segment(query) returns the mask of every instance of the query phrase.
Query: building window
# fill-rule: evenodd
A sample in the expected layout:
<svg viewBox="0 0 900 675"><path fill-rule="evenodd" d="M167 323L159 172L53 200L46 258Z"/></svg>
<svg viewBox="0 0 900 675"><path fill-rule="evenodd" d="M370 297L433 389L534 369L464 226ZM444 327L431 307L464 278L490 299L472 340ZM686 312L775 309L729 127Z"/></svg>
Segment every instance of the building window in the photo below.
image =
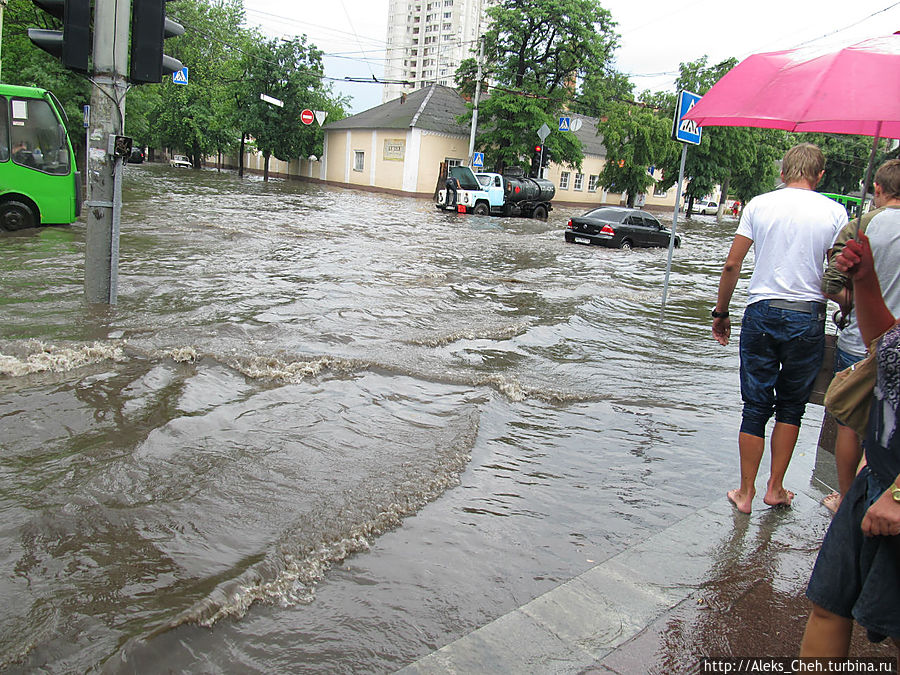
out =
<svg viewBox="0 0 900 675"><path fill-rule="evenodd" d="M354 171L361 172L364 170L364 165L365 151L354 151Z"/></svg>
<svg viewBox="0 0 900 675"><path fill-rule="evenodd" d="M458 159L446 158L446 162L448 167L461 166L462 164L462 160Z"/></svg>
<svg viewBox="0 0 900 675"><path fill-rule="evenodd" d="M574 180L573 189L577 191L583 191L583 184L584 174L580 173L576 173Z"/></svg>
<svg viewBox="0 0 900 675"><path fill-rule="evenodd" d="M599 175L589 175L588 192L596 192L598 186L599 180Z"/></svg>
<svg viewBox="0 0 900 675"><path fill-rule="evenodd" d="M568 190L569 186L570 172L566 171L560 173L559 189L563 190Z"/></svg>
<svg viewBox="0 0 900 675"><path fill-rule="evenodd" d="M667 194L667 189L661 189L659 182L654 187L654 191L653 193L654 197L666 198Z"/></svg>

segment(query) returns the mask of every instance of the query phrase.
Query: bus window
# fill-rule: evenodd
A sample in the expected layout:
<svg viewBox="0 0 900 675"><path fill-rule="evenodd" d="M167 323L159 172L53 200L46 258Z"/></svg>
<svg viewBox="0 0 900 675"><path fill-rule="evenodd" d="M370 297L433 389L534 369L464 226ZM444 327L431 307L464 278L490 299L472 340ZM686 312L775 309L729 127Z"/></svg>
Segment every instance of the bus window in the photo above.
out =
<svg viewBox="0 0 900 675"><path fill-rule="evenodd" d="M14 163L54 175L66 175L70 172L69 157L64 128L60 124L48 102L40 99L28 99L10 98L11 119L11 132L12 158Z"/></svg>
<svg viewBox="0 0 900 675"><path fill-rule="evenodd" d="M0 98L0 162L5 162L9 160L10 156L9 135L8 110L5 99Z"/></svg>

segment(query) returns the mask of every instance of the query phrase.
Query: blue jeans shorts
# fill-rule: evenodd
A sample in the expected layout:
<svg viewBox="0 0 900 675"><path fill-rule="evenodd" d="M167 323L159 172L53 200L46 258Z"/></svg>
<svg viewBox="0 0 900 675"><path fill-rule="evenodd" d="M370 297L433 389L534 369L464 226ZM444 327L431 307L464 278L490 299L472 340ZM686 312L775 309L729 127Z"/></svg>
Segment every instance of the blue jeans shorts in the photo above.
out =
<svg viewBox="0 0 900 675"><path fill-rule="evenodd" d="M869 639L876 643L886 637L900 638L900 536L884 536L870 537L862 534L861 524L866 511L885 491L888 484L878 480L868 467L864 467L855 479L833 519L822 544L805 594L815 604L839 616L856 619L867 630Z"/></svg>
<svg viewBox="0 0 900 675"><path fill-rule="evenodd" d="M765 437L765 426L774 413L777 422L799 426L823 360L824 350L825 304L811 304L815 311L800 311L772 306L778 301L762 300L749 305L745 310L741 324L740 345L740 376L742 397L744 401L741 432L760 437Z"/></svg>
<svg viewBox="0 0 900 675"><path fill-rule="evenodd" d="M834 374L845 369L865 358L865 355L857 355L843 350L839 347L835 347Z"/></svg>

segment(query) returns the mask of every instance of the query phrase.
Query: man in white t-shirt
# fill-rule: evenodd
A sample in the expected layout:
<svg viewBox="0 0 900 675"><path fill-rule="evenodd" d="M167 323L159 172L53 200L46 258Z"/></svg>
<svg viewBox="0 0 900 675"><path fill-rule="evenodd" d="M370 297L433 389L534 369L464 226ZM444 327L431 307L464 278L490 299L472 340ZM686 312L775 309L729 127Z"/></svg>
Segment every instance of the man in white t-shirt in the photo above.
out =
<svg viewBox="0 0 900 675"><path fill-rule="evenodd" d="M814 191L824 172L825 158L817 146L806 143L792 147L784 156L781 175L785 187L753 198L745 207L721 275L712 328L713 337L722 345L728 345L731 327L728 309L747 253L754 246L755 264L748 291L748 303L741 322L740 349L740 374L743 409L739 441L741 487L728 492L728 497L741 512L750 513L758 470L765 448L765 426L774 413L775 423L771 439L771 468L764 503L770 506L789 506L794 495L782 485L798 437L801 420L823 357L826 302L820 288L827 253L848 218L842 205Z"/></svg>

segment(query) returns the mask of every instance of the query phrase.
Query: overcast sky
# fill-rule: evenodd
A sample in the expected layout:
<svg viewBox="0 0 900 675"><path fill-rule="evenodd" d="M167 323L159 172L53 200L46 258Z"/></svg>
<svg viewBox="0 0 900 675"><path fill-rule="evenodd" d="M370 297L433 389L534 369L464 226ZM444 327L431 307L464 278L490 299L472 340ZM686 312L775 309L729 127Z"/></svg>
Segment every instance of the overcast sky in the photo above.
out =
<svg viewBox="0 0 900 675"><path fill-rule="evenodd" d="M756 0L739 2L732 0L602 0L600 4L611 12L621 39L616 55L617 69L629 75L637 90L673 90L679 64L707 56L711 65L732 56L740 60L754 53L787 49L809 44L838 48L870 38L900 31L900 0ZM381 103L381 86L374 84L350 84L339 81L346 77L381 77L383 70L388 0L331 0L322 3L309 0L243 0L248 25L258 26L268 35L290 37L303 34L326 54L326 75L335 79L334 90L352 96L351 112L356 113Z"/></svg>

